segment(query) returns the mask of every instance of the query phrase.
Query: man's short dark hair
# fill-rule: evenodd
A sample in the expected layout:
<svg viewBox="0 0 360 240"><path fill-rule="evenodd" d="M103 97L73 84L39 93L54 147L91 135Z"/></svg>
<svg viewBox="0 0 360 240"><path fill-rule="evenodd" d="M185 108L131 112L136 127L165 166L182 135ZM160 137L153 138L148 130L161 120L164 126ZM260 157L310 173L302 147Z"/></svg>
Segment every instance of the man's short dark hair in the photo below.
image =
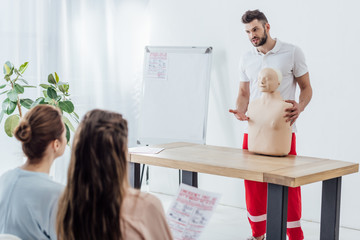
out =
<svg viewBox="0 0 360 240"><path fill-rule="evenodd" d="M242 22L245 24L249 23L256 19L259 21L260 21L264 24L269 22L268 21L266 17L263 12L262 12L257 9L255 10L249 10L244 13L242 17Z"/></svg>

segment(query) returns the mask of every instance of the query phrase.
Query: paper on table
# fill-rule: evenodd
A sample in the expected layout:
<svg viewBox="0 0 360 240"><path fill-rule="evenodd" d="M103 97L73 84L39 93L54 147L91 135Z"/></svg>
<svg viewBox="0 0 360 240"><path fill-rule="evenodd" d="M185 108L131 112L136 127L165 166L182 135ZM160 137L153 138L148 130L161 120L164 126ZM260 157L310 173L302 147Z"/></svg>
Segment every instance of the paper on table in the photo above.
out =
<svg viewBox="0 0 360 240"><path fill-rule="evenodd" d="M165 149L163 148L156 148L145 146L143 147L136 147L130 148L128 149L129 153L142 153L153 154L157 154L163 150Z"/></svg>
<svg viewBox="0 0 360 240"><path fill-rule="evenodd" d="M178 193L176 197L170 206L167 214L167 218L169 226L173 234L174 240L197 240L204 229L215 209L220 197L220 194L210 192L198 189L181 183Z"/></svg>

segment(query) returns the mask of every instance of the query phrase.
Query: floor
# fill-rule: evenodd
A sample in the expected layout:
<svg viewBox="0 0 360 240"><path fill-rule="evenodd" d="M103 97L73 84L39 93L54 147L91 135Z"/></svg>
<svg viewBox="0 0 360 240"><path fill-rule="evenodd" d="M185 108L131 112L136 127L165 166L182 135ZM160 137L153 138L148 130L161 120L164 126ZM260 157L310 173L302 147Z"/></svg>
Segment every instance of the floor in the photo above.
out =
<svg viewBox="0 0 360 240"><path fill-rule="evenodd" d="M249 224L246 217L246 212L244 209L222 205L218 205L205 230L201 235L200 240L244 240L251 235ZM320 225L316 222L302 221L302 225L304 234L306 240L318 240L320 235ZM360 231L352 229L346 228L340 228L340 240L351 239L360 239ZM166 194L152 193L155 195L162 201L165 211L168 209L174 196L164 195Z"/></svg>

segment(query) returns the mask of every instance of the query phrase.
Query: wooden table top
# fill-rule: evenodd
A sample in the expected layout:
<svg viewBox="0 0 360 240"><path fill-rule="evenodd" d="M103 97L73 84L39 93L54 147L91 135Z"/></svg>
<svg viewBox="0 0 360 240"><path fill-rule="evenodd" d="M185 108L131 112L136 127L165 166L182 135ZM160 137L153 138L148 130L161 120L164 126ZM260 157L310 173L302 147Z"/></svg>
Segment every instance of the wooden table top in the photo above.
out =
<svg viewBox="0 0 360 240"><path fill-rule="evenodd" d="M295 187L311 183L330 179L358 172L359 164L355 163L318 158L289 155L285 157L277 157L265 156L251 153L246 150L225 147L180 142L153 146L165 148L161 153L154 154L130 153L129 161L131 162L151 165L179 169L196 172L212 174L263 182L267 182L291 187Z"/></svg>

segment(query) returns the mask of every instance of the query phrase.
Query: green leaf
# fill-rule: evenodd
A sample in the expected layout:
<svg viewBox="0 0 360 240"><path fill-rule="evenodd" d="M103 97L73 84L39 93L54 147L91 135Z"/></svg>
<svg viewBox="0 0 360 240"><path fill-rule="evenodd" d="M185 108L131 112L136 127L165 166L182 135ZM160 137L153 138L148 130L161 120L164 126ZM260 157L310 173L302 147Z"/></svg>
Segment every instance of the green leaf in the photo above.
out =
<svg viewBox="0 0 360 240"><path fill-rule="evenodd" d="M19 115L10 115L6 120L4 126L6 134L10 137L12 137L15 129L18 125L20 121L20 119Z"/></svg>
<svg viewBox="0 0 360 240"><path fill-rule="evenodd" d="M67 124L65 124L66 131L66 135L67 143L69 143L70 139L70 132L69 128Z"/></svg>
<svg viewBox="0 0 360 240"><path fill-rule="evenodd" d="M50 96L47 95L47 90L43 90L44 98L44 103L50 103L52 99L48 97Z"/></svg>
<svg viewBox="0 0 360 240"><path fill-rule="evenodd" d="M9 74L5 75L4 78L8 81L10 81L10 76L12 76L14 68L12 68Z"/></svg>
<svg viewBox="0 0 360 240"><path fill-rule="evenodd" d="M21 87L28 88L38 88L35 86L29 85L25 85Z"/></svg>
<svg viewBox="0 0 360 240"><path fill-rule="evenodd" d="M4 94L10 91L11 90L8 90L1 92L0 95Z"/></svg>
<svg viewBox="0 0 360 240"><path fill-rule="evenodd" d="M39 86L45 89L47 89L52 86L49 85L47 84L40 84Z"/></svg>
<svg viewBox="0 0 360 240"><path fill-rule="evenodd" d="M29 84L25 79L21 78L20 78L16 81L20 81L27 85Z"/></svg>
<svg viewBox="0 0 360 240"><path fill-rule="evenodd" d="M28 66L28 62L26 62L22 64L19 69L19 71L22 75L24 73Z"/></svg>
<svg viewBox="0 0 360 240"><path fill-rule="evenodd" d="M60 109L68 113L72 113L74 110L74 106L72 102L70 101L60 101L59 104Z"/></svg>
<svg viewBox="0 0 360 240"><path fill-rule="evenodd" d="M78 116L73 114L76 112L72 112L70 115L71 118L78 124L79 124L79 118L75 116Z"/></svg>
<svg viewBox="0 0 360 240"><path fill-rule="evenodd" d="M47 90L47 94L49 98L54 99L58 98L57 97L57 95L56 91L52 88L48 88Z"/></svg>
<svg viewBox="0 0 360 240"><path fill-rule="evenodd" d="M44 102L45 99L42 97L37 98L31 105L30 108L32 108L40 104L45 104L45 100Z"/></svg>
<svg viewBox="0 0 360 240"><path fill-rule="evenodd" d="M55 100L57 99L45 98L45 102L48 104L56 107L59 108L59 105L57 101ZM60 108L61 112L62 112L62 111Z"/></svg>
<svg viewBox="0 0 360 240"><path fill-rule="evenodd" d="M15 83L14 86L15 91L19 94L20 94L24 93L24 87L20 85Z"/></svg>
<svg viewBox="0 0 360 240"><path fill-rule="evenodd" d="M11 72L7 74L3 77L8 81L11 81L10 76L12 76L14 69L14 67L12 67L10 71Z"/></svg>
<svg viewBox="0 0 360 240"><path fill-rule="evenodd" d="M2 120L4 115L4 111L0 111L0 124Z"/></svg>
<svg viewBox="0 0 360 240"><path fill-rule="evenodd" d="M57 84L59 81L59 77L55 71L55 78Z"/></svg>
<svg viewBox="0 0 360 240"><path fill-rule="evenodd" d="M16 104L18 99L18 94L15 89L10 90L7 94L8 98L9 99Z"/></svg>
<svg viewBox="0 0 360 240"><path fill-rule="evenodd" d="M2 89L2 88L6 87L6 84L2 85L0 85L0 89Z"/></svg>
<svg viewBox="0 0 360 240"><path fill-rule="evenodd" d="M45 98L48 98L47 91L48 90L43 90L43 94Z"/></svg>
<svg viewBox="0 0 360 240"><path fill-rule="evenodd" d="M15 103L9 100L11 99L7 98L3 101L2 105L2 109L5 113L9 115L13 113L16 107L16 103Z"/></svg>
<svg viewBox="0 0 360 240"><path fill-rule="evenodd" d="M56 81L53 75L54 74L49 74L48 77L48 82L52 84L55 84L56 86Z"/></svg>
<svg viewBox="0 0 360 240"><path fill-rule="evenodd" d="M15 68L14 67L14 71L17 75L22 76L19 71Z"/></svg>
<svg viewBox="0 0 360 240"><path fill-rule="evenodd" d="M75 129L70 121L67 117L63 115L63 120L64 122L69 128L72 132L75 132Z"/></svg>
<svg viewBox="0 0 360 240"><path fill-rule="evenodd" d="M9 75L10 74L13 68L12 64L8 61L6 62L5 63L3 67L3 71L5 75Z"/></svg>
<svg viewBox="0 0 360 240"><path fill-rule="evenodd" d="M69 89L69 85L70 84L66 83L59 82L58 85L60 91L64 93L67 93Z"/></svg>
<svg viewBox="0 0 360 240"><path fill-rule="evenodd" d="M75 112L73 112L74 116L78 119L79 119L79 117L77 113Z"/></svg>
<svg viewBox="0 0 360 240"><path fill-rule="evenodd" d="M32 105L34 102L33 100L27 98L25 99L20 99L20 104L24 107L28 109L30 109Z"/></svg>
<svg viewBox="0 0 360 240"><path fill-rule="evenodd" d="M48 97L45 97L44 102L46 104L48 104L53 105L51 104L52 102L54 100Z"/></svg>

